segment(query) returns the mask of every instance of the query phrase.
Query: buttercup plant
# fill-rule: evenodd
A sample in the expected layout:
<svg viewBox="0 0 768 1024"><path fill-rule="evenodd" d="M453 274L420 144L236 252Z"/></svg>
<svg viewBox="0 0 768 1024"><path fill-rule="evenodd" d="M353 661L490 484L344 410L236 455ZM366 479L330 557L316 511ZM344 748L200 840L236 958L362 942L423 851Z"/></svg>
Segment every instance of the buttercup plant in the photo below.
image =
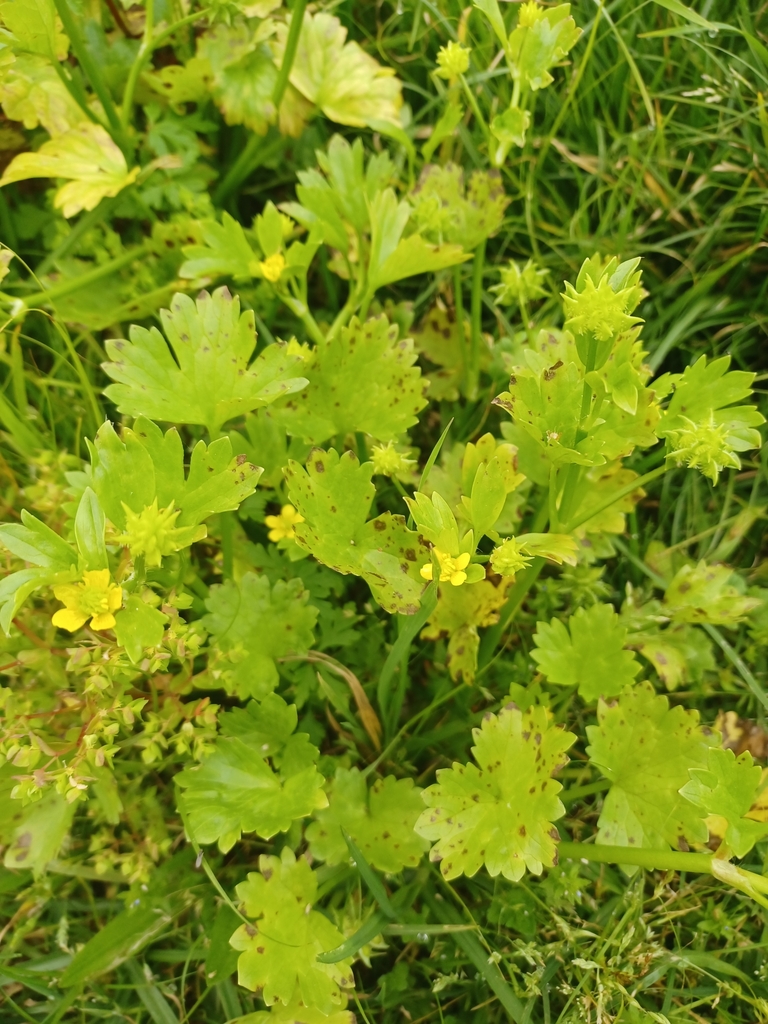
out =
<svg viewBox="0 0 768 1024"><path fill-rule="evenodd" d="M614 10L527 3L369 5L151 0L135 5L64 0L10 0L0 6L0 99L6 120L0 185L2 502L0 810L3 999L18 1018L58 1022L93 1013L129 1020L318 1024L481 1021L701 1021L694 971L725 978L702 1012L766 1014L765 979L722 960L707 943L736 929L740 950L759 949L768 898L764 657L762 367L744 351L743 322L707 295L760 246L740 239L689 287L674 277L675 323L660 326L669 286L644 232L691 216L692 262L704 251L701 183L681 213L647 159L640 176L658 205L642 229L611 213L611 231L579 233L586 207L561 231L561 175L610 173L615 196L639 159L638 129L629 155L577 153L557 135L590 118L577 107L594 56L614 45L656 133L661 124ZM680 5L661 4L641 38L684 49L730 27ZM752 23L739 29L756 61L762 44Z"/></svg>

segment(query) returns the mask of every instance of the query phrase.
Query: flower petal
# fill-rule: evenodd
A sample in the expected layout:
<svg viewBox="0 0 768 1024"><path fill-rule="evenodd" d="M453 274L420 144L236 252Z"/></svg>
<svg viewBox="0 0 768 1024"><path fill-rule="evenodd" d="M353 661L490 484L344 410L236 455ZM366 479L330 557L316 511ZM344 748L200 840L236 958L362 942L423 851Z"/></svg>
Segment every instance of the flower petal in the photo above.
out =
<svg viewBox="0 0 768 1024"><path fill-rule="evenodd" d="M52 621L53 625L71 632L75 632L85 623L87 616L68 608L58 610L53 616Z"/></svg>
<svg viewBox="0 0 768 1024"><path fill-rule="evenodd" d="M109 629L115 626L116 622L115 616L110 613L102 613L94 616L91 620L91 628L98 631L101 630Z"/></svg>

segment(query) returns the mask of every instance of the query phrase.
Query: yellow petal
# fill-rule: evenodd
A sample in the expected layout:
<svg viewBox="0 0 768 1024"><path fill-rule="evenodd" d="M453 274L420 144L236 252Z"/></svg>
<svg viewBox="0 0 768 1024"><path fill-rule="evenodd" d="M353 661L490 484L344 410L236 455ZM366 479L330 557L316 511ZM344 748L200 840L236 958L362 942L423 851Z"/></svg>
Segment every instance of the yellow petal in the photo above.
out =
<svg viewBox="0 0 768 1024"><path fill-rule="evenodd" d="M108 607L110 612L113 612L117 610L121 607L123 598L122 591L120 587L115 586L110 588L108 595Z"/></svg>
<svg viewBox="0 0 768 1024"><path fill-rule="evenodd" d="M456 569L461 570L465 569L469 563L470 559L470 554L465 552L461 554L456 558L455 557L454 562Z"/></svg>
<svg viewBox="0 0 768 1024"><path fill-rule="evenodd" d="M421 577L426 580L433 580L433 567L431 563L427 563L421 567L420 572Z"/></svg>
<svg viewBox="0 0 768 1024"><path fill-rule="evenodd" d="M114 616L110 613L102 613L91 618L91 627L95 630L104 630L114 627L116 621Z"/></svg>
<svg viewBox="0 0 768 1024"><path fill-rule="evenodd" d="M280 527L277 527L268 531L268 540L275 542L282 540L285 535L285 531Z"/></svg>
<svg viewBox="0 0 768 1024"><path fill-rule="evenodd" d="M72 604L77 602L79 594L81 590L81 586L77 584L64 584L53 587L53 592L56 599L67 605Z"/></svg>
<svg viewBox="0 0 768 1024"><path fill-rule="evenodd" d="M106 590L110 583L110 573L108 569L94 570L84 572L83 576L83 580L87 586Z"/></svg>
<svg viewBox="0 0 768 1024"><path fill-rule="evenodd" d="M281 520L279 516L271 515L266 516L264 521L266 526L273 528L278 528L281 524Z"/></svg>
<svg viewBox="0 0 768 1024"><path fill-rule="evenodd" d="M467 578L467 574L462 571L456 571L451 574L450 579L451 584L456 587L461 586L465 582Z"/></svg>
<svg viewBox="0 0 768 1024"><path fill-rule="evenodd" d="M52 623L56 626L71 632L75 632L85 623L87 616L81 614L70 609L67 608L58 610L52 617Z"/></svg>

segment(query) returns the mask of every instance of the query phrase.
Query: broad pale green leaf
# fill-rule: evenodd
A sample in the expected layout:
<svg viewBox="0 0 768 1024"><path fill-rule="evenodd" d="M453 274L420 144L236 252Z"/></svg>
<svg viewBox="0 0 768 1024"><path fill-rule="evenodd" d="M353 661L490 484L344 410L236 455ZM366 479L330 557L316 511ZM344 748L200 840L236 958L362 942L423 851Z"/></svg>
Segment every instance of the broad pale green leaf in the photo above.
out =
<svg viewBox="0 0 768 1024"><path fill-rule="evenodd" d="M534 639L535 647L530 653L549 682L570 686L578 686L579 694L587 701L593 701L600 697L613 697L632 684L641 667L633 652L624 649L627 642L627 631L612 606L607 604L595 604L588 608L580 608L569 618L568 627L558 619L552 619L550 623L539 622Z"/></svg>
<svg viewBox="0 0 768 1024"><path fill-rule="evenodd" d="M493 877L500 873L512 881L518 881L527 870L536 874L555 863L559 836L553 822L564 814L564 808L557 795L562 787L551 775L568 761L566 752L577 737L550 723L547 709L537 705L523 713L512 703L497 715L487 714L480 728L473 730L475 746L471 749L478 766L455 763L451 769L439 769L437 783L424 791L423 798L427 806L416 826L416 832L435 843L429 858L440 863L442 875L449 880L462 874L473 876L483 864Z"/></svg>
<svg viewBox="0 0 768 1024"><path fill-rule="evenodd" d="M10 120L22 122L24 127L31 130L41 125L52 135L60 135L83 121L85 116L60 79L50 61L43 57L30 54L18 53L12 65L3 68L0 77L0 98L5 114Z"/></svg>
<svg viewBox="0 0 768 1024"><path fill-rule="evenodd" d="M417 356L412 339L399 339L397 326L381 316L362 323L356 318L335 337L314 353L314 360L303 367L309 379L309 386L274 409L271 416L292 435L300 437L309 443L318 444L336 435L360 431L384 441L394 438L417 422L418 414L427 403L426 392L428 385L416 363Z"/></svg>
<svg viewBox="0 0 768 1024"><path fill-rule="evenodd" d="M340 946L345 938L325 915L312 908L317 896L317 880L306 859L297 859L287 846L280 857L264 856L259 857L260 874L250 873L246 881L237 885L237 895L255 926L242 925L231 938L231 945L241 953L238 962L238 982L252 991L259 990L266 1005L287 1004L299 999L307 1006L318 1008L322 1013L331 1014L345 1006L344 992L355 987L349 959L333 965L318 963L317 955Z"/></svg>
<svg viewBox="0 0 768 1024"><path fill-rule="evenodd" d="M347 30L335 16L321 12L314 15L308 12L304 16L296 56L291 67L290 82L306 100L319 107L328 118L341 124L362 128L374 121L385 121L400 126L399 112L402 105L401 83L392 69L379 64L354 41L346 41ZM289 25L280 23L277 28L277 39L274 47L276 63L282 62Z"/></svg>
<svg viewBox="0 0 768 1024"><path fill-rule="evenodd" d="M203 291L195 301L181 293L174 295L170 310L161 310L161 317L168 343L156 328L131 327L130 341L106 341L107 353L112 361L104 364L105 371L116 382L106 388L105 393L124 414L177 423L204 424L214 437L226 421L272 402L280 396L301 390L308 383L305 377L295 375L302 365L302 354L291 354L287 346L280 344L270 345L249 364L256 342L252 311L240 313L239 300L231 296L227 288L219 288L211 295Z"/></svg>
<svg viewBox="0 0 768 1024"><path fill-rule="evenodd" d="M20 819L13 829L13 838L5 851L4 860L5 867L16 869L30 869L37 875L44 871L47 864L56 857L69 830L74 813L74 805L70 803L52 787L48 787L40 800L22 808L19 801Z"/></svg>
<svg viewBox="0 0 768 1024"><path fill-rule="evenodd" d="M144 601L140 596L133 594L128 597L122 610L116 614L114 630L117 642L124 647L131 661L135 664L140 660L145 649L157 646L162 640L167 616Z"/></svg>
<svg viewBox="0 0 768 1024"><path fill-rule="evenodd" d="M175 426L163 434L159 427L142 416L135 421L133 429L125 428L119 438L109 420L103 424L90 447L92 468L91 479L93 488L106 515L118 529L124 530L127 524L126 507L135 513L141 513L156 501L159 509L176 508L180 513L175 523L176 528L195 528L212 514L235 510L254 490L261 471L242 456L233 457L229 438L220 438L207 447L201 440L194 446L188 472L185 477L183 444ZM185 547L196 538L193 531L179 537Z"/></svg>
<svg viewBox="0 0 768 1024"><path fill-rule="evenodd" d="M717 743L717 737L700 726L698 713L678 706L671 708L666 697L656 695L647 681L626 690L617 701L598 703L598 725L587 727L590 759L611 784L599 819L598 843L658 849L686 849L688 843L706 843L707 831L701 811L679 792L690 780L689 770L708 767L709 748Z"/></svg>
<svg viewBox="0 0 768 1024"><path fill-rule="evenodd" d="M241 19L230 25L220 22L199 38L196 58L210 67L210 90L228 125L243 124L258 134L264 135L276 112L272 99L278 72L263 34L258 29L254 30Z"/></svg>
<svg viewBox="0 0 768 1024"><path fill-rule="evenodd" d="M223 674L218 684L241 697L265 698L276 687L279 678L275 659L291 654L304 654L312 645L314 627L318 613L316 606L308 604L309 595L300 579L278 581L272 588L267 577L247 572L238 583L231 581L212 588L206 603L208 614L202 621L214 638L215 644L224 656L217 668Z"/></svg>
<svg viewBox="0 0 768 1024"><path fill-rule="evenodd" d="M708 623L734 627L750 612L761 606L762 602L759 598L749 597L730 582L734 575L730 567L719 565L708 565L703 559L695 566L689 564L682 567L676 574L665 593L663 609L677 623Z"/></svg>
<svg viewBox="0 0 768 1024"><path fill-rule="evenodd" d="M222 735L239 739L262 756L270 758L274 766L286 776L292 776L315 764L319 755L316 747L311 744L307 733L296 733L298 714L296 705L289 705L275 693L270 693L261 701L250 701L245 709L237 708L220 716L219 722Z"/></svg>
<svg viewBox="0 0 768 1024"><path fill-rule="evenodd" d="M79 575L74 564L70 570L56 572L43 568L23 569L5 576L0 582L0 627L8 636L12 620L31 594L44 587L59 583L63 584L73 581Z"/></svg>
<svg viewBox="0 0 768 1024"><path fill-rule="evenodd" d="M296 538L299 545L312 553L317 560L341 573L362 576L368 583L376 600L386 611L413 614L418 610L420 597L427 585L419 573L420 567L431 559L429 547L417 532L408 530L403 517L385 513L371 520L367 518L375 492L372 482L373 463L360 464L353 452L346 452L340 459L335 449L325 452L317 448L310 454L306 469L290 460L286 473L290 500L304 518L296 527Z"/></svg>
<svg viewBox="0 0 768 1024"><path fill-rule="evenodd" d="M183 792L179 799L194 837L200 843L218 842L219 849L226 852L234 846L243 832L254 832L265 839L290 828L293 821L327 805L327 799L322 788L324 780L312 764L293 774L274 771L260 751L238 737L225 737L218 739L212 752L201 765L186 769L175 777Z"/></svg>
<svg viewBox="0 0 768 1024"><path fill-rule="evenodd" d="M58 29L56 12L53 0L6 0L0 7L0 17L3 23L13 34L21 50L42 55L52 60L62 60L66 57L69 41Z"/></svg>
<svg viewBox="0 0 768 1024"><path fill-rule="evenodd" d="M411 778L397 779L392 775L377 779L369 790L360 770L339 768L330 791L330 807L314 812L315 819L306 832L313 855L333 865L348 860L349 853L342 831L346 830L369 863L379 870L388 873L396 873L406 867L416 867L429 844L414 832L414 826L423 808L420 789L414 787Z"/></svg>
<svg viewBox="0 0 768 1024"><path fill-rule="evenodd" d="M744 857L756 842L768 833L768 823L747 819L747 815L752 807L761 779L762 769L754 763L751 753L747 751L737 758L732 749L710 748L707 768L691 768L690 773L691 779L681 789L681 794L701 810L703 815L715 815L725 820L726 826L724 841L735 856Z"/></svg>
<svg viewBox="0 0 768 1024"><path fill-rule="evenodd" d="M135 180L139 172L139 166L129 171L123 154L103 128L89 121L84 121L78 125L44 143L36 153L22 153L15 157L6 168L0 181L0 187L13 182L42 177L70 179L55 194L54 205L68 219L83 210L92 210L103 198L115 196Z"/></svg>

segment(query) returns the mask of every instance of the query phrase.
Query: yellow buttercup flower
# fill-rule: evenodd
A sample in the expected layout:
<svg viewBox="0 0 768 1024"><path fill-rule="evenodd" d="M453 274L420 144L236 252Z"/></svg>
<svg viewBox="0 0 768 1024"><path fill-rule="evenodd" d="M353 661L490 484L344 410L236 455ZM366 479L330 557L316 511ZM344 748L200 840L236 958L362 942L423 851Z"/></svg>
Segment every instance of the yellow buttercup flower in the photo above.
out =
<svg viewBox="0 0 768 1024"><path fill-rule="evenodd" d="M111 581L109 569L85 571L81 582L53 587L55 598L66 606L54 614L52 621L54 625L75 633L89 618L93 629L102 630L114 627L116 619L113 613L122 606L122 589Z"/></svg>
<svg viewBox="0 0 768 1024"><path fill-rule="evenodd" d="M440 568L439 582L449 582L454 586L461 586L467 579L467 573L464 571L470 562L470 553L463 553L457 556L451 556L435 548L434 552ZM433 566L431 562L421 567L420 574L425 580L433 580Z"/></svg>
<svg viewBox="0 0 768 1024"><path fill-rule="evenodd" d="M276 283L280 278L286 266L286 262L284 256L280 253L276 253L269 256L264 260L259 262L259 268L265 279L272 283Z"/></svg>
<svg viewBox="0 0 768 1024"><path fill-rule="evenodd" d="M290 504L286 504L282 508L279 515L269 515L265 517L265 523L270 529L267 535L271 541L276 542L286 539L292 539L296 536L294 526L305 521L303 516Z"/></svg>

